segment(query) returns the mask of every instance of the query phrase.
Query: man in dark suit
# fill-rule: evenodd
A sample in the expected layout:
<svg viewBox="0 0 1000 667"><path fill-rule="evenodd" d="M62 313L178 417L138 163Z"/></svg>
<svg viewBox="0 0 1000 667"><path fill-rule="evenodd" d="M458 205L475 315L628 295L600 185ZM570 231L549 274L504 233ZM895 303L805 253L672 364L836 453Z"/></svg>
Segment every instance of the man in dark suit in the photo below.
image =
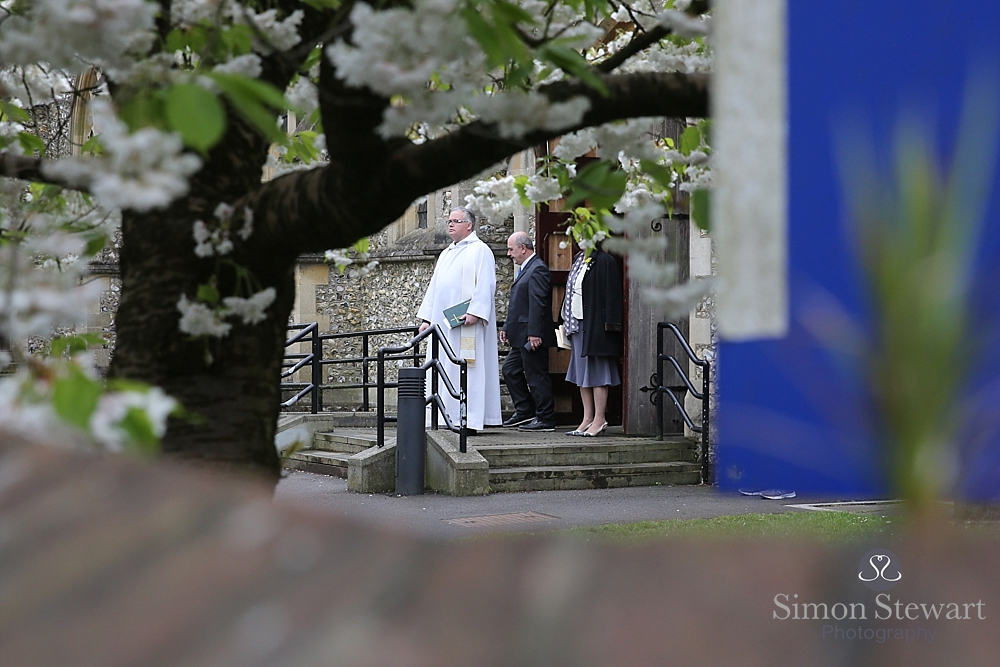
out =
<svg viewBox="0 0 1000 667"><path fill-rule="evenodd" d="M516 232L508 238L507 253L519 269L512 286L506 322L499 335L502 342L510 345L511 349L503 365L503 374L515 408L515 414L502 425L506 427L518 426L519 430L538 431L554 431L555 415L551 383L548 371L548 348L556 346L552 311L551 278L547 265L535 254L532 239L524 232Z"/></svg>

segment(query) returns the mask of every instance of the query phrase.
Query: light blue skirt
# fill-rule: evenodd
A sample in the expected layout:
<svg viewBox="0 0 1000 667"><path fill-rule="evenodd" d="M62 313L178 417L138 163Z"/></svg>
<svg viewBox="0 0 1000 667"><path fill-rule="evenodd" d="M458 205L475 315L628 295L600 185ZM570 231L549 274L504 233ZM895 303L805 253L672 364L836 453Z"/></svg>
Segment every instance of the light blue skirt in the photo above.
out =
<svg viewBox="0 0 1000 667"><path fill-rule="evenodd" d="M606 356L581 356L582 336L578 333L569 335L569 341L572 347L571 356L566 375L566 380L581 387L615 386L621 384L616 357Z"/></svg>

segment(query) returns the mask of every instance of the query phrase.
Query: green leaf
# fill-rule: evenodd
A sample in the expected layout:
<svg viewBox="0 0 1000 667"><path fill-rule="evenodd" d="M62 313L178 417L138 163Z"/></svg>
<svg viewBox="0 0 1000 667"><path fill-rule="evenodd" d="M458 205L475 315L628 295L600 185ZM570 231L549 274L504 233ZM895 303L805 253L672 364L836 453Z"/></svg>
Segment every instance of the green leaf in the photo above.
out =
<svg viewBox="0 0 1000 667"><path fill-rule="evenodd" d="M671 182L673 173L673 169L671 166L661 165L650 160L640 160L640 166L645 173L666 189L672 188Z"/></svg>
<svg viewBox="0 0 1000 667"><path fill-rule="evenodd" d="M122 392L131 391L140 393L144 393L149 390L150 385L146 383L125 378L113 378L107 380L107 389L110 391Z"/></svg>
<svg viewBox="0 0 1000 667"><path fill-rule="evenodd" d="M98 135L94 135L82 145L81 150L82 153L92 153L96 155L100 155L103 154L103 146Z"/></svg>
<svg viewBox="0 0 1000 667"><path fill-rule="evenodd" d="M189 49L194 53L198 53L202 51L206 45L208 40L208 30L202 25L196 25L186 29L176 28L169 33L166 39L166 52L172 53Z"/></svg>
<svg viewBox="0 0 1000 667"><path fill-rule="evenodd" d="M698 149L701 144L701 134L696 126L690 126L685 129L680 138L680 150L683 154L688 155L693 151Z"/></svg>
<svg viewBox="0 0 1000 667"><path fill-rule="evenodd" d="M702 135L705 144L711 147L711 134L713 126L712 120L707 118L699 120L697 126Z"/></svg>
<svg viewBox="0 0 1000 667"><path fill-rule="evenodd" d="M168 126L164 113L164 97L156 91L149 89L143 89L127 100L119 109L119 116L126 124L131 132L150 126L166 130Z"/></svg>
<svg viewBox="0 0 1000 667"><path fill-rule="evenodd" d="M45 156L46 146L43 140L36 136L27 132L19 132L18 135L19 142L26 153L38 152L40 158Z"/></svg>
<svg viewBox="0 0 1000 667"><path fill-rule="evenodd" d="M128 409L124 418L117 425L128 435L132 445L144 454L151 455L158 451L159 439L156 435L149 417L144 410L133 406Z"/></svg>
<svg viewBox="0 0 1000 667"><path fill-rule="evenodd" d="M579 203L586 201L593 209L611 209L624 193L628 176L609 162L599 161L590 164L580 171L577 177L573 182L570 193L566 197L568 207L572 207Z"/></svg>
<svg viewBox="0 0 1000 667"><path fill-rule="evenodd" d="M535 54L540 58L551 62L568 73L576 77L606 97L609 93L606 86L593 70L581 54L572 49L554 42L549 42L538 48Z"/></svg>
<svg viewBox="0 0 1000 667"><path fill-rule="evenodd" d="M523 87L528 81L533 71L533 67L530 67L526 64L516 63L508 68L507 72L504 78L504 85L505 89L510 90Z"/></svg>
<svg viewBox="0 0 1000 667"><path fill-rule="evenodd" d="M317 47L312 50L303 63L299 70L302 73L307 73L316 65L320 64L322 56L322 47Z"/></svg>
<svg viewBox="0 0 1000 667"><path fill-rule="evenodd" d="M339 0L301 0L306 4L320 11L331 9L336 9L340 7L343 1Z"/></svg>
<svg viewBox="0 0 1000 667"><path fill-rule="evenodd" d="M254 34L254 29L247 25L233 25L217 33L219 38L212 55L217 62L225 62L232 56L244 55L252 50L252 38Z"/></svg>
<svg viewBox="0 0 1000 667"><path fill-rule="evenodd" d="M507 58L504 50L492 27L475 8L466 6L459 13L465 21L470 33L486 54L491 65L496 66L505 64Z"/></svg>
<svg viewBox="0 0 1000 667"><path fill-rule="evenodd" d="M222 136L226 126L226 121L224 108L215 95L204 88L194 84L179 84L166 90L165 95L166 99L165 114L171 129L179 133L186 145L205 154Z"/></svg>
<svg viewBox="0 0 1000 667"><path fill-rule="evenodd" d="M236 111L272 141L283 144L287 142L287 135L276 126L277 113L290 107L281 92L270 84L241 76L213 72L205 74L217 84Z"/></svg>
<svg viewBox="0 0 1000 667"><path fill-rule="evenodd" d="M68 374L57 378L53 385L52 403L56 414L63 420L85 431L89 431L89 420L95 409L102 394L102 388L99 382L86 376L77 366L71 364Z"/></svg>
<svg viewBox="0 0 1000 667"><path fill-rule="evenodd" d="M519 199L523 206L530 208L532 204L526 193L526 188L529 178L528 176L523 174L515 177L514 184L517 194L518 192Z"/></svg>
<svg viewBox="0 0 1000 667"><path fill-rule="evenodd" d="M493 4L493 15L495 19L511 25L522 23L530 25L534 25L536 21L533 15L517 5L503 0L495 0Z"/></svg>
<svg viewBox="0 0 1000 667"><path fill-rule="evenodd" d="M218 290L214 285L208 284L201 284L198 287L196 299L200 302L205 303L215 306L219 303L221 296Z"/></svg>
<svg viewBox="0 0 1000 667"><path fill-rule="evenodd" d="M706 231L710 231L711 205L711 199L709 190L695 190L691 196L691 218L699 228Z"/></svg>
<svg viewBox="0 0 1000 667"><path fill-rule="evenodd" d="M2 119L11 122L28 122L30 118L29 114L25 110L6 101L0 101L0 111L2 111Z"/></svg>
<svg viewBox="0 0 1000 667"><path fill-rule="evenodd" d="M84 257L92 257L102 251L106 246L107 242L107 238L104 233L98 232L86 236L87 240L87 244L84 253Z"/></svg>
<svg viewBox="0 0 1000 667"><path fill-rule="evenodd" d="M50 356L57 357L62 356L64 352L69 351L71 355L86 351L89 346L96 345L103 345L108 342L99 334L91 332L66 336L61 336L53 339L50 348Z"/></svg>

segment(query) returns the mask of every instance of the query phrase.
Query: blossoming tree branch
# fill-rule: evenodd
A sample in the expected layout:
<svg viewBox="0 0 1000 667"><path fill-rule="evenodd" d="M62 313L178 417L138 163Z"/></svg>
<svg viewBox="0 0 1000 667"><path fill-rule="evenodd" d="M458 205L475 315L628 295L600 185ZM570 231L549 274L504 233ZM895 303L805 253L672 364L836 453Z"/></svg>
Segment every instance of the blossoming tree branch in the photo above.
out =
<svg viewBox="0 0 1000 667"><path fill-rule="evenodd" d="M539 161L534 176L497 176L481 182L470 202L494 222L506 219L513 205L563 198L569 203L574 234L583 247L668 212L677 185L698 194L711 183L705 125L690 127L679 144L642 134L651 117L704 118L708 113L707 75L711 63L706 2L585 0L421 0L370 4L359 0L249 1L220 0L4 0L0 5L0 173L4 178L0 286L0 328L10 350L0 361L9 371L0 384L0 426L25 431L28 424L47 423L52 431L115 446L162 441L162 451L178 458L278 477L279 461L273 445L286 326L294 301L293 267L300 253L349 248L395 221L415 199L476 175L523 149L563 136L556 153ZM120 228L121 299L116 319L116 347L105 385L79 353L89 341L72 336L56 338L45 357L30 356L20 341L79 321L86 261L103 250ZM52 160L57 135L39 112L58 103L71 104L73 156ZM635 255L635 265L666 281L668 269ZM276 120L290 109L303 122L282 129ZM577 171L576 158L596 149L599 160ZM343 249L327 255L340 265L351 263ZM84 117L92 117L93 133L79 132ZM262 183L263 168L280 175Z"/></svg>

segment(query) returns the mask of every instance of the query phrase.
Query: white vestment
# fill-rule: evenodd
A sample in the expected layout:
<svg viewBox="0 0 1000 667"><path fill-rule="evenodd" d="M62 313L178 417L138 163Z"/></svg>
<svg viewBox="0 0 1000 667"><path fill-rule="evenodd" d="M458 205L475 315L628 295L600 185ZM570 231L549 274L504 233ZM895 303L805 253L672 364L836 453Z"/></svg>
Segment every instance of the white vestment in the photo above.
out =
<svg viewBox="0 0 1000 667"><path fill-rule="evenodd" d="M444 310L471 298L468 313L479 318L480 322L470 327L474 329L475 352L468 355L475 358L468 365L467 387L468 427L477 430L487 425L502 424L500 398L498 350L495 305L496 273L493 251L473 233L444 250L438 260L425 296L417 314L418 318L440 326L447 337L454 353L462 357L462 330L470 330L469 325L450 329L445 321ZM451 397L443 386L438 388L449 416L456 427L460 424L459 403ZM459 366L450 363L442 350L439 356L456 390L460 388ZM430 393L431 382L428 374L427 388ZM467 334L467 347L471 342ZM428 355L432 352L428 342ZM445 425L442 418L438 424Z"/></svg>

